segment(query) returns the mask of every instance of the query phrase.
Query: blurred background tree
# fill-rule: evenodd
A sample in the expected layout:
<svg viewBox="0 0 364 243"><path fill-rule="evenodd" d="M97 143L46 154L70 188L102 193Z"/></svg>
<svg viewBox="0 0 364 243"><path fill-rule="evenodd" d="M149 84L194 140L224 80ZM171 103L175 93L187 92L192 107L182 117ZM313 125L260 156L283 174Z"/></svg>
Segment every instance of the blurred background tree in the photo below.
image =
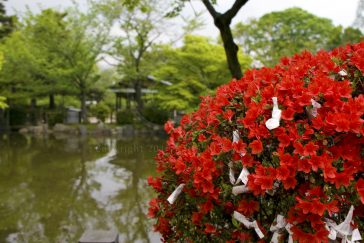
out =
<svg viewBox="0 0 364 243"><path fill-rule="evenodd" d="M256 60L260 61L263 65L270 66L274 66L283 56L290 56L301 51L306 50L313 52L323 49L329 50L337 46L349 43L359 42L362 35L361 31L350 27L344 28L341 26L334 26L331 20L324 18L318 17L306 11L299 8L291 8L283 11L272 12L265 15L258 19L253 19L246 23L239 23L234 27L234 31L237 41L244 51Z"/></svg>

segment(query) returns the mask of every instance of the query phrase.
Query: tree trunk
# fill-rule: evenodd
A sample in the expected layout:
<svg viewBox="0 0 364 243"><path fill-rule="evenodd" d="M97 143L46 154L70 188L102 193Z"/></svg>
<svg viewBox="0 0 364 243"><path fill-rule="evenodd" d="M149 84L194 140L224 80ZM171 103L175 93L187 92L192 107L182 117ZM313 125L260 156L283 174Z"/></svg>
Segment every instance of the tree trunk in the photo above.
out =
<svg viewBox="0 0 364 243"><path fill-rule="evenodd" d="M218 15L214 20L215 26L219 29L221 38L222 38L223 43L228 65L228 67L233 78L238 79L240 79L243 75L241 70L241 66L238 59L238 54L239 48L234 41L230 26L230 20L225 20L227 19L222 16L224 15Z"/></svg>
<svg viewBox="0 0 364 243"><path fill-rule="evenodd" d="M86 98L86 94L84 90L82 90L80 95L81 105L81 122L83 123L87 123L88 119L87 121L87 111Z"/></svg>
<svg viewBox="0 0 364 243"><path fill-rule="evenodd" d="M55 99L54 94L50 94L49 97L49 108L50 110L54 110L55 108Z"/></svg>
<svg viewBox="0 0 364 243"><path fill-rule="evenodd" d="M142 85L140 80L136 80L134 84L135 92L135 99L137 103L137 107L139 111L142 111L143 109L142 91Z"/></svg>

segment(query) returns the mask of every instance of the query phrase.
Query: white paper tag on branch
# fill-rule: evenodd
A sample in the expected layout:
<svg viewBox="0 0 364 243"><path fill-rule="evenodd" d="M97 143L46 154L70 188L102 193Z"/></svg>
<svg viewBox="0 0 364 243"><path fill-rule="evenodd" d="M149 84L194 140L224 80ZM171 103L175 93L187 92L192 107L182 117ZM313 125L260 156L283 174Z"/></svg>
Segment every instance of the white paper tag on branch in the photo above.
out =
<svg viewBox="0 0 364 243"><path fill-rule="evenodd" d="M357 241L361 241L362 239L361 235L358 228L354 229L352 233L351 240L352 242Z"/></svg>
<svg viewBox="0 0 364 243"><path fill-rule="evenodd" d="M272 118L268 119L265 124L268 129L271 130L279 127L280 124L281 114L282 111L280 110L278 106L278 102L277 97L272 97L273 103Z"/></svg>
<svg viewBox="0 0 364 243"><path fill-rule="evenodd" d="M342 223L335 227L334 225L334 227L336 231L342 235L347 236L351 234L352 232L351 226L350 224L352 220L354 208L352 205L345 219Z"/></svg>
<svg viewBox="0 0 364 243"><path fill-rule="evenodd" d="M341 76L347 76L347 72L345 70L341 70L341 72L340 70L338 74Z"/></svg>
<svg viewBox="0 0 364 243"><path fill-rule="evenodd" d="M250 173L249 172L244 166L236 182L237 185L240 181L244 184L247 185L248 181L248 177Z"/></svg>
<svg viewBox="0 0 364 243"><path fill-rule="evenodd" d="M326 223L330 230L329 237L330 239L335 240L337 237L342 238L342 242L347 242L349 243L361 240L361 236L359 230L357 229L352 229L351 223L353 215L354 210L354 206L351 206L349 211L345 219L341 224L337 225L333 220L327 219L326 218Z"/></svg>
<svg viewBox="0 0 364 243"><path fill-rule="evenodd" d="M279 187L280 185L280 184L277 180L274 184L272 189L270 190L268 190L265 192L271 196L275 196L274 195Z"/></svg>
<svg viewBox="0 0 364 243"><path fill-rule="evenodd" d="M311 115L314 117L317 117L318 113L318 109L321 108L321 104L317 102L313 99L311 99L311 103L313 107L311 111Z"/></svg>
<svg viewBox="0 0 364 243"><path fill-rule="evenodd" d="M260 229L256 221L255 220L251 222L243 215L236 211L234 211L233 216L236 220L243 224L245 227L249 229L254 228L255 232L256 232L260 239L264 238L264 234L263 233Z"/></svg>
<svg viewBox="0 0 364 243"><path fill-rule="evenodd" d="M234 185L236 181L235 176L235 171L233 169L233 163L231 160L228 164L229 170L229 179L231 184Z"/></svg>
<svg viewBox="0 0 364 243"><path fill-rule="evenodd" d="M279 238L282 234L282 232L287 224L285 219L284 216L280 215L277 215L275 224L273 223L270 228L270 231L274 233L271 240L271 243L279 243Z"/></svg>
<svg viewBox="0 0 364 243"><path fill-rule="evenodd" d="M239 131L238 130L234 130L233 133L233 143L237 143L240 139Z"/></svg>
<svg viewBox="0 0 364 243"><path fill-rule="evenodd" d="M235 196L240 194L249 192L249 190L247 186L245 185L241 185L243 186L234 186L232 189L232 194L235 195Z"/></svg>
<svg viewBox="0 0 364 243"><path fill-rule="evenodd" d="M289 234L289 236L288 243L293 243L293 232L291 230L292 224L288 223L287 224L285 227L285 228Z"/></svg>
<svg viewBox="0 0 364 243"><path fill-rule="evenodd" d="M168 198L167 201L171 204L173 204L181 193L185 185L186 184L180 184L173 192Z"/></svg>
<svg viewBox="0 0 364 243"><path fill-rule="evenodd" d="M233 186L234 185L236 181L234 173L234 171L230 166L229 171L229 176L230 182Z"/></svg>

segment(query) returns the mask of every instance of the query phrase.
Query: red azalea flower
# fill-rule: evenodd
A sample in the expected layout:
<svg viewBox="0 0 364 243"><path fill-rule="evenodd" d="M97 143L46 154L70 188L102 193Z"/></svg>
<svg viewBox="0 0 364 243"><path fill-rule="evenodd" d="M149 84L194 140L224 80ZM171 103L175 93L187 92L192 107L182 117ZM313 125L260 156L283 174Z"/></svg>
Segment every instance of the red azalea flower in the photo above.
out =
<svg viewBox="0 0 364 243"><path fill-rule="evenodd" d="M201 219L202 221L203 214L198 212L193 212L192 215L192 223L196 225L202 224L201 223Z"/></svg>
<svg viewBox="0 0 364 243"><path fill-rule="evenodd" d="M233 145L233 149L235 152L236 153L245 155L246 153L246 144L241 140L237 141L239 142L233 143L232 147Z"/></svg>
<svg viewBox="0 0 364 243"><path fill-rule="evenodd" d="M164 126L165 131L169 134L171 133L172 130L173 132L174 126L174 125L172 121L170 120L166 122Z"/></svg>
<svg viewBox="0 0 364 243"><path fill-rule="evenodd" d="M206 136L203 134L199 134L198 139L199 142L204 142L206 140Z"/></svg>
<svg viewBox="0 0 364 243"><path fill-rule="evenodd" d="M295 112L292 108L288 108L288 109L282 111L282 119L286 120L291 121L293 120Z"/></svg>
<svg viewBox="0 0 364 243"><path fill-rule="evenodd" d="M207 200L206 202L200 205L200 209L201 213L206 214L210 212L213 208L213 202L212 204L211 200Z"/></svg>
<svg viewBox="0 0 364 243"><path fill-rule="evenodd" d="M304 149L303 145L299 142L295 142L294 145L295 151L294 149L294 154L297 154L303 156L304 154Z"/></svg>
<svg viewBox="0 0 364 243"><path fill-rule="evenodd" d="M149 176L147 180L149 185L153 187L156 191L161 192L162 190L162 183L160 178L158 177L157 176L154 180L153 177Z"/></svg>
<svg viewBox="0 0 364 243"><path fill-rule="evenodd" d="M318 151L319 146L314 144L313 142L309 142L309 143L305 145L303 155L305 156L316 155L317 149Z"/></svg>
<svg viewBox="0 0 364 243"><path fill-rule="evenodd" d="M160 209L159 205L158 204L158 200L156 198L152 198L154 199L151 199L149 203L148 216L152 218L156 218L155 217L159 211Z"/></svg>
<svg viewBox="0 0 364 243"><path fill-rule="evenodd" d="M364 179L362 178L361 178L357 181L356 188L357 190L361 201L364 205Z"/></svg>
<svg viewBox="0 0 364 243"><path fill-rule="evenodd" d="M205 225L206 229L205 227L205 233L209 234L213 234L216 233L216 229L213 225L206 223Z"/></svg>
<svg viewBox="0 0 364 243"><path fill-rule="evenodd" d="M210 149L211 155L219 155L221 152L221 148L217 142L212 142L210 145Z"/></svg>
<svg viewBox="0 0 364 243"><path fill-rule="evenodd" d="M283 182L284 189L286 190L290 189L294 189L296 187L297 183L297 181L295 177L293 176L288 177L286 180L281 181Z"/></svg>
<svg viewBox="0 0 364 243"><path fill-rule="evenodd" d="M247 217L251 217L254 213L259 211L259 202L252 200L248 201L244 200L241 200L238 205L237 210Z"/></svg>
<svg viewBox="0 0 364 243"><path fill-rule="evenodd" d="M232 141L230 139L223 137L225 138L220 139L220 141L219 141L223 152L230 152L228 151L232 150L233 146L232 145Z"/></svg>
<svg viewBox="0 0 364 243"><path fill-rule="evenodd" d="M160 231L164 241L203 241L210 238L220 242L239 241L259 241L254 229L238 228L232 222L222 219L236 210L253 219L257 219L254 215L273 201L280 205L288 205L280 208L280 212L292 226L294 240L301 242L328 242L328 233L325 227L324 216L347 215L347 210L351 205L355 205L353 223L355 227L363 214L364 198L364 178L360 177L364 170L362 151L364 140L364 103L363 86L356 81L363 79L364 63L364 42L335 49L331 52L321 51L314 55L308 52L304 52L285 59L275 67L246 71L242 79L233 81L218 88L215 96L204 97L197 111L184 117L178 127L174 128L170 121L164 126L169 136L166 148L156 154L157 166L162 178L148 178L148 182L158 193L158 199L151 201L148 214L157 218L156 230ZM230 171L228 165L231 161L235 179L242 167L249 168L248 185L249 191L238 195L231 195ZM278 97L282 115L282 122L279 128L269 131L265 126L265 121L271 114L271 97ZM176 204L170 205L167 201L166 185L164 181L168 181L168 188L176 188L182 181L188 185L182 192L184 196L177 199ZM275 210L265 210L267 216L259 219L266 230L277 215ZM316 117L311 117L308 107L312 107L311 99L315 99L322 105ZM231 130L238 129L240 133L240 141L232 145ZM218 234L217 224L222 226L225 234ZM270 192L278 181L279 187L274 194ZM289 207L291 198L296 198L296 204ZM287 240L287 231L281 240ZM183 221L183 229L178 225ZM268 240L266 236L261 242ZM201 234L215 234L207 236Z"/></svg>
<svg viewBox="0 0 364 243"><path fill-rule="evenodd" d="M231 110L227 110L227 111L223 113L223 118L229 121L230 122L231 122L233 115L234 117L234 112Z"/></svg>
<svg viewBox="0 0 364 243"><path fill-rule="evenodd" d="M184 162L180 159L176 161L174 168L176 172L177 176L178 175L185 171L187 167L185 163L186 162Z"/></svg>
<svg viewBox="0 0 364 243"><path fill-rule="evenodd" d="M249 146L252 150L252 154L258 154L262 152L263 150L263 145L261 141L259 140L254 140L253 142L249 144Z"/></svg>

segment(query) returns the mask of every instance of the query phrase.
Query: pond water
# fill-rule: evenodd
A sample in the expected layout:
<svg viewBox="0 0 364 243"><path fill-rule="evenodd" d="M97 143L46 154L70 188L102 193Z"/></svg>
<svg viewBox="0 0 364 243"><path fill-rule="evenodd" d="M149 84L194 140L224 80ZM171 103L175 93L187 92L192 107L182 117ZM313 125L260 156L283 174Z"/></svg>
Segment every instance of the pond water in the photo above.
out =
<svg viewBox="0 0 364 243"><path fill-rule="evenodd" d="M154 195L146 183L147 176L154 174L155 166L153 158L157 150L163 147L163 139L151 138L133 139L62 137L51 136L46 138L26 137L18 134L0 135L0 242L44 243L51 242L77 242L84 231L89 230L117 230L120 234L121 242L159 242L159 236L152 231L151 220L147 218L148 201Z"/></svg>

